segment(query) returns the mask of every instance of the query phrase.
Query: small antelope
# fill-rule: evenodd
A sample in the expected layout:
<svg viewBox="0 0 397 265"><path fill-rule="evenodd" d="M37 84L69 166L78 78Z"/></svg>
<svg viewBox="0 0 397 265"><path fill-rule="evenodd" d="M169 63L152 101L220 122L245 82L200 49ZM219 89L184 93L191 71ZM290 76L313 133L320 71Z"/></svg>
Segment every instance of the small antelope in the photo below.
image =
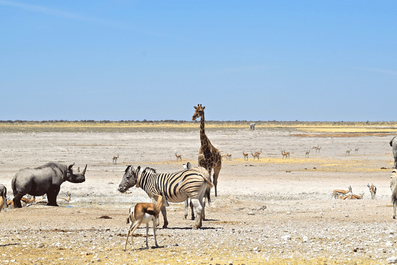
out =
<svg viewBox="0 0 397 265"><path fill-rule="evenodd" d="M352 194L352 187L350 186L349 185L348 190L334 190L331 198L335 198L336 199L341 195L345 195L349 193Z"/></svg>
<svg viewBox="0 0 397 265"><path fill-rule="evenodd" d="M260 152L258 152L252 153L252 150L251 152L251 156L252 154L254 161L256 157L259 161L260 157L261 152L262 154L262 148Z"/></svg>
<svg viewBox="0 0 397 265"><path fill-rule="evenodd" d="M354 195L356 194L351 195L351 199L362 199L364 194L364 193L359 194L361 195Z"/></svg>
<svg viewBox="0 0 397 265"><path fill-rule="evenodd" d="M346 151L346 155L349 156L350 156L351 149L349 149Z"/></svg>
<svg viewBox="0 0 397 265"><path fill-rule="evenodd" d="M309 150L305 152L305 157L309 158L310 150Z"/></svg>
<svg viewBox="0 0 397 265"><path fill-rule="evenodd" d="M4 185L0 184L0 213L3 207L7 207L7 199L6 197L7 193L7 189Z"/></svg>
<svg viewBox="0 0 397 265"><path fill-rule="evenodd" d="M168 206L168 203L164 195L159 195L155 206L153 203L139 203L129 209L129 216L127 219L127 225L131 220L131 224L127 233L127 237L124 251L126 251L128 240L128 238L131 234L131 241L133 245L133 233L139 226L142 223L146 224L146 246L148 249L148 238L149 222L152 221L153 223L153 231L155 242L155 246L158 247L156 236L156 222L162 207L164 206Z"/></svg>
<svg viewBox="0 0 397 265"><path fill-rule="evenodd" d="M284 159L285 158L289 158L290 156L290 152L285 151L281 151L281 153Z"/></svg>
<svg viewBox="0 0 397 265"><path fill-rule="evenodd" d="M314 146L311 148L316 150L316 153L321 151L321 147L318 145L319 146Z"/></svg>
<svg viewBox="0 0 397 265"><path fill-rule="evenodd" d="M248 162L248 156L249 154L248 153L244 153L244 150L243 152L244 160L247 160Z"/></svg>
<svg viewBox="0 0 397 265"><path fill-rule="evenodd" d="M119 155L115 156L113 156L113 163L116 164L117 164L117 160L119 157Z"/></svg>
<svg viewBox="0 0 397 265"><path fill-rule="evenodd" d="M371 183L370 185L368 182L367 187L368 187L371 194L371 199L375 199L376 194L377 190L376 186L375 186Z"/></svg>
<svg viewBox="0 0 397 265"><path fill-rule="evenodd" d="M182 161L182 155L178 155L176 151L175 153L176 158L177 162L178 160Z"/></svg>
<svg viewBox="0 0 397 265"><path fill-rule="evenodd" d="M227 154L222 154L221 156L221 160L225 159L223 158L227 159Z"/></svg>
<svg viewBox="0 0 397 265"><path fill-rule="evenodd" d="M357 154L359 150L359 148L355 148L355 153Z"/></svg>
<svg viewBox="0 0 397 265"><path fill-rule="evenodd" d="M227 158L230 162L232 159L232 154L227 154Z"/></svg>
<svg viewBox="0 0 397 265"><path fill-rule="evenodd" d="M344 196L339 196L339 199L344 200L353 198L352 197L352 195L346 195Z"/></svg>

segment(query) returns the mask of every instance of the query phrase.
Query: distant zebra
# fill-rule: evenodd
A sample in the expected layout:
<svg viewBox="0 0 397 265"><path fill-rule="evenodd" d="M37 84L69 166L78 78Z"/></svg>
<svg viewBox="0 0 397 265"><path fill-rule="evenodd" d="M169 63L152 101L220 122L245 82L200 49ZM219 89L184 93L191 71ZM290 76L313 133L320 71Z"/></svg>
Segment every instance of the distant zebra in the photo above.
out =
<svg viewBox="0 0 397 265"><path fill-rule="evenodd" d="M190 198L193 205L196 211L196 217L193 229L201 228L202 224L202 212L205 206L203 202L204 197L207 187L211 188L213 187L207 170L201 167L189 169L174 173L158 173L153 169L148 167L142 170L140 166L135 168L129 164L126 169L118 190L124 193L131 187L135 186L142 188L148 195L152 199L157 201L159 195L163 194L168 201L176 203L183 202ZM161 211L163 215L164 221L163 229L168 226L168 222L166 212L166 208L162 207Z"/></svg>
<svg viewBox="0 0 397 265"><path fill-rule="evenodd" d="M250 126L250 130L255 130L256 123L251 123Z"/></svg>

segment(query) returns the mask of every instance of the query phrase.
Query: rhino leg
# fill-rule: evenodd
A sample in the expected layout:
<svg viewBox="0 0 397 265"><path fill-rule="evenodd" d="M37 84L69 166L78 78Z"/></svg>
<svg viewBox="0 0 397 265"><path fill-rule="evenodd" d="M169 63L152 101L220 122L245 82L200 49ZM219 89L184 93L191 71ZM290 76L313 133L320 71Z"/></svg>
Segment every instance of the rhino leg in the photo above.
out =
<svg viewBox="0 0 397 265"><path fill-rule="evenodd" d="M60 188L61 187L55 187L57 188L50 189L47 193L48 202L47 205L52 206L58 206L57 202L56 201L57 195L59 194Z"/></svg>
<svg viewBox="0 0 397 265"><path fill-rule="evenodd" d="M16 208L22 208L21 202L21 198L22 198L24 194L23 194L19 192L14 196L13 200L15 209Z"/></svg>

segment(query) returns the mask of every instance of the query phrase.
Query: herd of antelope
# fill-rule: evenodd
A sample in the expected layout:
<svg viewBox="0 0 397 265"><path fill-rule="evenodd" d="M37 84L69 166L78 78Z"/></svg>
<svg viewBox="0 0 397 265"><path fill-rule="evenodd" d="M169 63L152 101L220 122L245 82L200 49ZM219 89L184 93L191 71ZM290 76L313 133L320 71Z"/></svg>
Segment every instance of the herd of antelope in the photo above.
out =
<svg viewBox="0 0 397 265"><path fill-rule="evenodd" d="M349 199L363 199L364 192L359 195L353 194L351 185L349 186L347 190L338 189L333 191L332 196L331 198L344 200ZM370 185L368 182L367 186L369 189L371 195L371 199L375 199L377 189L375 185L371 183Z"/></svg>

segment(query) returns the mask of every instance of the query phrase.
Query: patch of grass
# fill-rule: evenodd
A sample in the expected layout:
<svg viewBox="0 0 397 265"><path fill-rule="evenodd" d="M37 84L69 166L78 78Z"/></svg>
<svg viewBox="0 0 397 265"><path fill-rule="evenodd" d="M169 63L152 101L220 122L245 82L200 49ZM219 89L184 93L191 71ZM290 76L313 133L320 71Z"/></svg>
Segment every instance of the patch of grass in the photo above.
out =
<svg viewBox="0 0 397 265"><path fill-rule="evenodd" d="M124 132L147 131L185 131L198 130L200 126L200 121L103 121L44 121L40 122L36 121L0 121L0 132ZM361 122L288 122L266 121L257 121L256 130L270 130L301 131L305 133L301 134L295 134L295 136L305 137L314 137L323 134L330 134L325 137L347 137L352 133L351 137L360 136L367 134L372 134L381 136L383 134L397 133L397 122L373 122L369 123ZM211 130L238 130L243 129L248 131L249 127L250 121L209 121L206 121L206 129Z"/></svg>

